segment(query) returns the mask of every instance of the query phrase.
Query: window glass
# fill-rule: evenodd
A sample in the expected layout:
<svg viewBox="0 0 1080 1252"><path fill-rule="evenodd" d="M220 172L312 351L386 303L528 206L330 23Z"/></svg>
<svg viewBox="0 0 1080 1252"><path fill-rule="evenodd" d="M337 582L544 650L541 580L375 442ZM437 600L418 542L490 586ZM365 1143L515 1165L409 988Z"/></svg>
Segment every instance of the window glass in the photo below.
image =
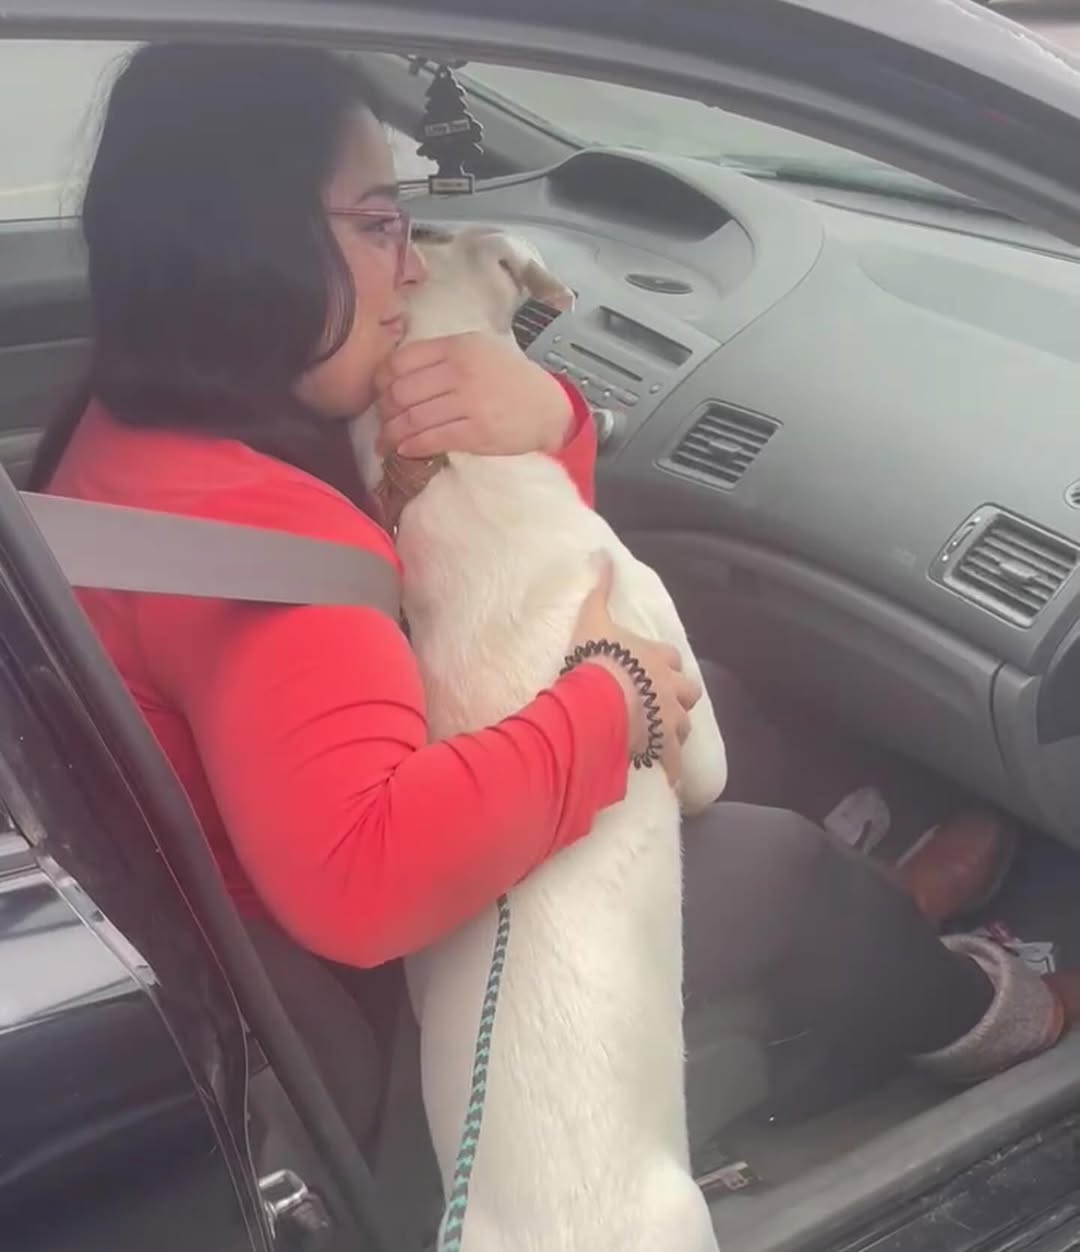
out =
<svg viewBox="0 0 1080 1252"><path fill-rule="evenodd" d="M123 42L0 40L0 81L3 97L0 113L0 223L76 216L111 84L136 44ZM416 155L416 141L401 132L387 128L402 179L424 178L434 169L431 163Z"/></svg>

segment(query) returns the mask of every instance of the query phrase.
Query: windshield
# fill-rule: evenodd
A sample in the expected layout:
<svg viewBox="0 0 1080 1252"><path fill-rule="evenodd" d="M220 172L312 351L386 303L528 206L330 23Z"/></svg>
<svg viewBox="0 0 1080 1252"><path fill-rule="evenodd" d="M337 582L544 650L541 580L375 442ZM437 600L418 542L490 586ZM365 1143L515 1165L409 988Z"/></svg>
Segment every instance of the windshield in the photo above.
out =
<svg viewBox="0 0 1080 1252"><path fill-rule="evenodd" d="M786 129L736 115L702 102L631 87L538 71L470 62L459 74L463 86L579 147L606 146L627 147L659 154L705 159L759 174L871 190L927 196L971 204L965 197L881 162Z"/></svg>

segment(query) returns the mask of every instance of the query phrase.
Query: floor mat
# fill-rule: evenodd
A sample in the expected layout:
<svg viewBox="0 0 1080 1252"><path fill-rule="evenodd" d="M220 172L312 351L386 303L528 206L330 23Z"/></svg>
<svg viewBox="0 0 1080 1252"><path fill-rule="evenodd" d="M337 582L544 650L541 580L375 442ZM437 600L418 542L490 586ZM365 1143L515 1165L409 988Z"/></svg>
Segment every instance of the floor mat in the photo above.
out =
<svg viewBox="0 0 1080 1252"><path fill-rule="evenodd" d="M1057 969L1062 970L1080 970L1080 853L1057 841L1031 831L1024 831L1014 866L1000 894L990 907L976 920L983 923L1002 922L1015 936L1026 941L1052 941L1057 948Z"/></svg>
<svg viewBox="0 0 1080 1252"><path fill-rule="evenodd" d="M852 1151L886 1131L940 1103L955 1092L916 1072L906 1072L862 1100L799 1124L778 1129L751 1118L733 1124L718 1137L718 1145L726 1155L746 1161L765 1186L774 1187L790 1181L818 1166Z"/></svg>

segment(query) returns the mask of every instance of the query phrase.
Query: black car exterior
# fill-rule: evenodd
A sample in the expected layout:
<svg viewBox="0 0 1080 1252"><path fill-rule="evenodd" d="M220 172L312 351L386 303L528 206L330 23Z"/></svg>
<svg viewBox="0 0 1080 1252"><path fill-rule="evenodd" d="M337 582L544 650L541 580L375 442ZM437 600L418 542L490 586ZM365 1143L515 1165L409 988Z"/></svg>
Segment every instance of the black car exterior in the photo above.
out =
<svg viewBox="0 0 1080 1252"><path fill-rule="evenodd" d="M3 740L0 886L0 1221L11 1249L266 1249L271 1241L247 1148L246 1093L250 1061L245 1029L225 979L171 875L147 837L138 809L79 716L74 695L20 599L6 584L0 592L0 736Z"/></svg>

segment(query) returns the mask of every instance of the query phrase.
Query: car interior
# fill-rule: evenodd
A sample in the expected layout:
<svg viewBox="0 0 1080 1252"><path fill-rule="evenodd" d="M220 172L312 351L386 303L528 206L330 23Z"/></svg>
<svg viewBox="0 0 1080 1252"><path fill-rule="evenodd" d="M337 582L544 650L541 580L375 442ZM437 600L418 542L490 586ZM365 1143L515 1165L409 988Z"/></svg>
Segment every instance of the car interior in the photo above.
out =
<svg viewBox="0 0 1080 1252"><path fill-rule="evenodd" d="M825 823L847 795L871 787L889 815L888 831L869 854L895 862L929 827L974 804L1009 814L1023 836L1008 881L985 915L965 920L1047 948L1059 970L1080 966L1080 826L1080 470L1074 431L1080 416L1080 251L983 204L871 159L688 99L508 65L465 63L455 71L484 137L470 194L432 195L415 140L435 67L416 56L359 54L382 89L404 191L415 220L436 226L488 223L527 237L578 297L564 314L530 300L515 319L516 337L534 359L574 380L597 410L599 509L670 587L702 660L734 676L782 733L773 768L744 800L792 808ZM1080 1037L973 1090L956 1092L914 1072L899 1075L865 1098L793 1126L763 1122L767 1049L775 1042L764 997L750 992L687 1019L689 1121L696 1172L706 1178L720 1244L745 1252L787 1248L979 1159L1080 1097ZM124 44L0 43L4 100L17 115L0 124L0 462L21 486L42 428L77 386L92 332L77 219L78 187L104 91ZM441 1205L417 1095L409 1083L415 1041L402 1037L376 1175L410 1241L429 1237Z"/></svg>

